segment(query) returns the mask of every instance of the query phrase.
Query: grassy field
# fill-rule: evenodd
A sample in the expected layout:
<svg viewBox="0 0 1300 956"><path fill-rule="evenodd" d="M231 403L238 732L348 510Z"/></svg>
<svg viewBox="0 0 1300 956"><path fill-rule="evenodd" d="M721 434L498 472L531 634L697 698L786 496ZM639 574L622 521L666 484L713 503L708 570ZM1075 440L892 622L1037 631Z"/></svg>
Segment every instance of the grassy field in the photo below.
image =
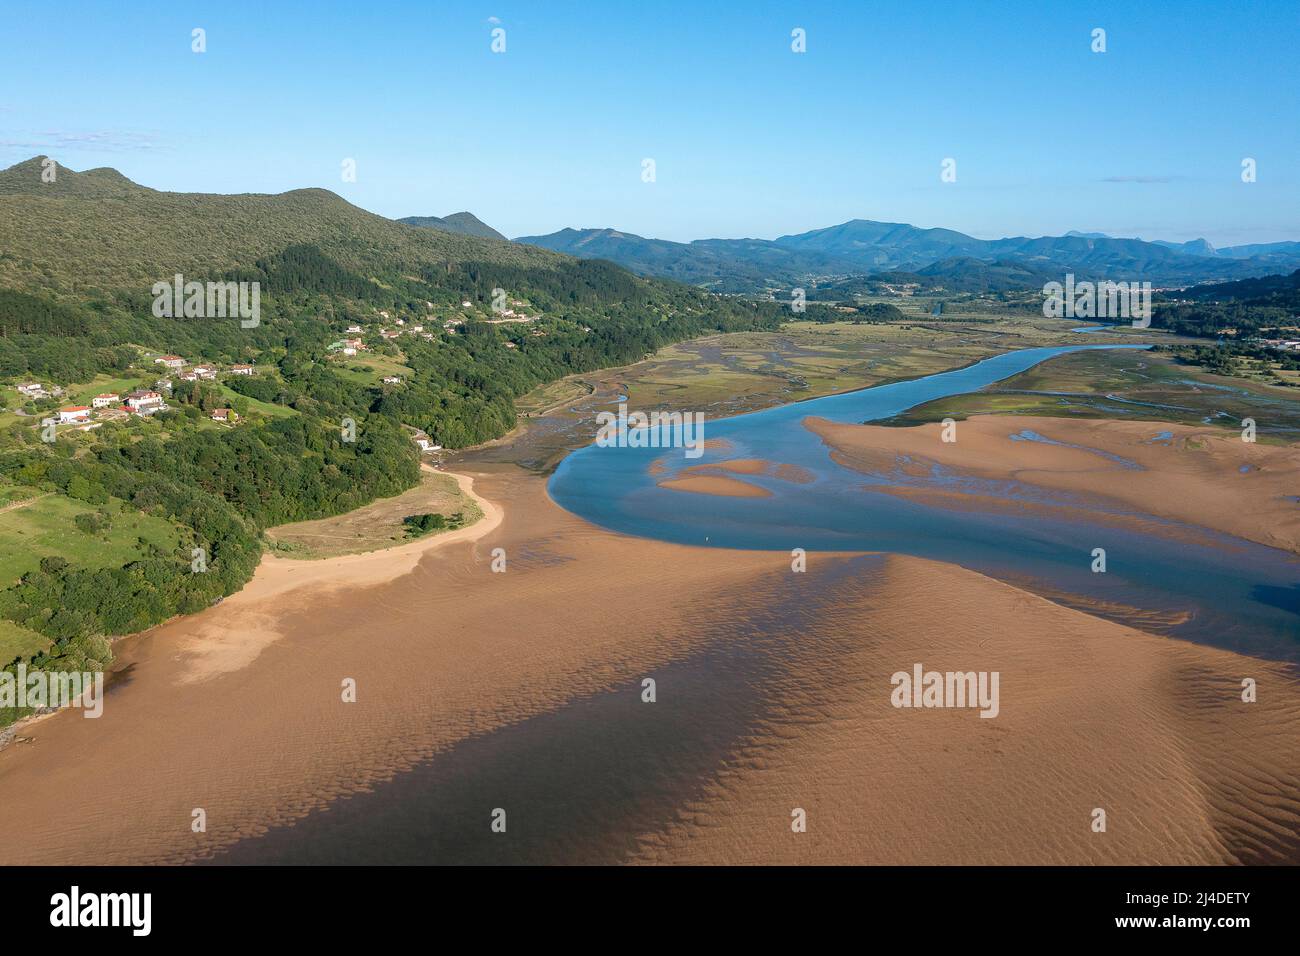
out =
<svg viewBox="0 0 1300 956"><path fill-rule="evenodd" d="M463 526L471 524L482 516L477 505L461 493L454 479L448 475L424 471L419 485L394 497L379 500L357 510L333 517L289 524L268 529L266 533L275 551L291 558L318 559L377 550L407 541L407 529L402 520L409 515L437 513L449 518L458 512L463 515Z"/></svg>
<svg viewBox="0 0 1300 956"><path fill-rule="evenodd" d="M9 587L26 573L37 568L45 556L59 556L74 564L87 567L120 567L144 554L149 544L172 552L181 545L177 529L170 522L124 507L120 501L111 500L101 508L111 514L111 527L105 532L92 534L81 531L74 523L75 515L102 510L61 494L49 493L29 497L24 501L11 500L0 508L0 587ZM12 486L0 490L0 501L16 493Z"/></svg>
<svg viewBox="0 0 1300 956"><path fill-rule="evenodd" d="M111 377L107 375L98 375L88 383L69 386L67 390L67 404L76 404L89 405L95 396L104 393L115 393L121 396L137 388L144 387L152 388L153 383L159 376L148 377L141 375L118 377Z"/></svg>
<svg viewBox="0 0 1300 956"><path fill-rule="evenodd" d="M1063 355L980 391L926 403L884 423L905 426L951 418L959 420L977 414L1002 414L1147 420L1191 424L1216 424L1228 429L1239 429L1242 418L1255 418L1261 441L1270 436L1300 438L1300 397L1291 389L1259 385L1237 379L1208 374L1197 368L1178 364L1164 353L1101 351Z"/></svg>
<svg viewBox="0 0 1300 956"><path fill-rule="evenodd" d="M50 646L51 640L46 637L0 617L0 668L20 658L29 658L38 652L45 650Z"/></svg>
<svg viewBox="0 0 1300 956"><path fill-rule="evenodd" d="M38 568L42 557L55 556L84 567L119 567L146 554L150 545L170 552L181 546L178 530L167 521L125 507L121 501L111 500L102 507L88 505L61 494L36 491L30 488L0 485L0 588L8 588L27 573ZM0 666L48 647L49 639L0 617ZM75 524L76 515L100 510L110 513L111 526L105 531L93 534L81 531Z"/></svg>
<svg viewBox="0 0 1300 956"><path fill-rule="evenodd" d="M385 376L399 376L406 380L413 374L413 370L404 364L404 356L388 356L371 352L364 352L354 356L346 356L339 361L336 370L340 376L367 385L378 383Z"/></svg>
<svg viewBox="0 0 1300 956"><path fill-rule="evenodd" d="M218 381L205 384L214 385L218 391L233 403L237 400L244 402L251 413L258 413L271 417L290 417L299 414L296 409L285 406L263 401L237 393L226 384Z"/></svg>

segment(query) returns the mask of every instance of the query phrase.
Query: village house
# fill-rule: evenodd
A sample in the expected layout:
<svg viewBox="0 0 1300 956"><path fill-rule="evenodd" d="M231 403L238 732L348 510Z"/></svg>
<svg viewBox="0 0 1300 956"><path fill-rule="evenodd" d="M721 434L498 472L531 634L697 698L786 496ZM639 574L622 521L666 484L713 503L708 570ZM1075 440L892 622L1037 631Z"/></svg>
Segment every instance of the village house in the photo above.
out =
<svg viewBox="0 0 1300 956"><path fill-rule="evenodd" d="M352 334L361 334L363 331L362 327L356 324L353 324L347 327L346 332Z"/></svg>
<svg viewBox="0 0 1300 956"><path fill-rule="evenodd" d="M197 378L204 379L215 379L216 373L215 367L208 365L196 365L191 370Z"/></svg>
<svg viewBox="0 0 1300 956"><path fill-rule="evenodd" d="M441 450L443 446L433 443L428 437L420 437L416 436L414 441L422 452L431 452Z"/></svg>
<svg viewBox="0 0 1300 956"><path fill-rule="evenodd" d="M229 374L238 375L252 376L254 371L254 366L250 364L244 364L238 363L231 366Z"/></svg>
<svg viewBox="0 0 1300 956"><path fill-rule="evenodd" d="M399 384L403 381L400 376L385 376L382 380L383 384Z"/></svg>
<svg viewBox="0 0 1300 956"><path fill-rule="evenodd" d="M385 340L392 340L397 338L400 333L394 330L382 330L380 333L381 338Z"/></svg>
<svg viewBox="0 0 1300 956"><path fill-rule="evenodd" d="M224 422L232 422L237 421L239 416L232 409L226 408L218 408L211 411L211 417L213 421Z"/></svg>
<svg viewBox="0 0 1300 956"><path fill-rule="evenodd" d="M20 394L27 397L38 398L47 397L48 394L41 383L32 382L19 384L16 389Z"/></svg>
<svg viewBox="0 0 1300 956"><path fill-rule="evenodd" d="M121 400L119 395L115 393L102 393L92 398L92 408L99 409L120 403Z"/></svg>
<svg viewBox="0 0 1300 956"><path fill-rule="evenodd" d="M183 368L186 364L184 359L175 355L166 355L155 358L154 363L163 365L164 367L175 370Z"/></svg>
<svg viewBox="0 0 1300 956"><path fill-rule="evenodd" d="M346 356L353 356L357 355L357 348L350 346L346 346L341 349L341 353Z"/></svg>
<svg viewBox="0 0 1300 956"><path fill-rule="evenodd" d="M129 393L126 397L126 406L132 411L141 415L149 415L167 408L162 397L158 392L143 389L139 389Z"/></svg>
<svg viewBox="0 0 1300 956"><path fill-rule="evenodd" d="M67 424L75 422L83 422L88 420L91 409L87 406L67 406L60 409L58 414L59 416L58 420L60 424Z"/></svg>

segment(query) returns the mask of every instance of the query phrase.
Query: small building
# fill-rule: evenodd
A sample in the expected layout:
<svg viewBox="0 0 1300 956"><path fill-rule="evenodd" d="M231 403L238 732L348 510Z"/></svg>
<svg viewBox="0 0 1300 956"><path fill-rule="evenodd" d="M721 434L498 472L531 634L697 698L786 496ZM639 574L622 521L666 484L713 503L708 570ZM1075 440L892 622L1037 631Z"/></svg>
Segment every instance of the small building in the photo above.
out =
<svg viewBox="0 0 1300 956"><path fill-rule="evenodd" d="M356 324L353 324L347 327L346 332L352 334L360 334L364 331L361 326Z"/></svg>
<svg viewBox="0 0 1300 956"><path fill-rule="evenodd" d="M211 413L211 417L213 421L222 422L233 422L238 420L238 415L232 409L226 408L216 408Z"/></svg>
<svg viewBox="0 0 1300 956"><path fill-rule="evenodd" d="M353 356L357 355L357 348L350 346L346 346L341 349L341 353L346 356Z"/></svg>
<svg viewBox="0 0 1300 956"><path fill-rule="evenodd" d="M242 364L238 363L231 366L230 373L236 375L252 376L254 372L254 366L250 364Z"/></svg>
<svg viewBox="0 0 1300 956"><path fill-rule="evenodd" d="M121 399L119 395L115 393L102 393L92 398L92 408L99 409L120 403Z"/></svg>
<svg viewBox="0 0 1300 956"><path fill-rule="evenodd" d="M89 406L67 406L60 409L58 414L59 416L58 420L60 424L67 424L77 422L84 422L89 420L91 410Z"/></svg>
<svg viewBox="0 0 1300 956"><path fill-rule="evenodd" d="M48 394L41 383L30 382L17 385L17 390L22 396L39 398L44 397Z"/></svg>
<svg viewBox="0 0 1300 956"><path fill-rule="evenodd" d="M212 365L195 365L191 370L198 379L214 379L216 375L216 369Z"/></svg>
<svg viewBox="0 0 1300 956"><path fill-rule="evenodd" d="M160 394L151 390L138 389L126 395L126 407L138 414L151 414L166 407Z"/></svg>
<svg viewBox="0 0 1300 956"><path fill-rule="evenodd" d="M382 378L383 384L401 384L402 380L400 376L386 376Z"/></svg>
<svg viewBox="0 0 1300 956"><path fill-rule="evenodd" d="M155 364L160 364L169 369L182 369L186 364L184 359L175 355L166 355L155 358Z"/></svg>
<svg viewBox="0 0 1300 956"><path fill-rule="evenodd" d="M415 437L414 441L422 452L431 452L441 450L442 446L434 443L428 437Z"/></svg>

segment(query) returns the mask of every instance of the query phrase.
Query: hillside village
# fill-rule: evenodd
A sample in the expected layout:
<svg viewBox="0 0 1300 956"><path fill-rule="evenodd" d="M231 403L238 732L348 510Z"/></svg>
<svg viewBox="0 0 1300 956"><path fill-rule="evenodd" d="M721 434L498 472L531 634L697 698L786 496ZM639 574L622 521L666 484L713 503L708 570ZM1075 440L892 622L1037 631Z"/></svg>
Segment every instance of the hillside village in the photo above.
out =
<svg viewBox="0 0 1300 956"><path fill-rule="evenodd" d="M108 423L129 424L133 420L148 419L177 407L172 397L178 383L221 385L239 377L273 376L275 369L247 363L217 364L201 357L153 353L141 348L140 357L127 371L138 379L129 383L125 377L112 388L96 391L86 386L27 380L12 383L15 407L3 410L6 419L24 421L36 428L52 425L60 431L90 432ZM520 299L510 299L502 308L481 312L470 300L462 300L460 313L441 318L433 313L434 303L424 303L430 312L423 321L399 317L380 309L366 325L351 320L326 350L331 359L339 363L360 359L349 369L386 389L400 387L407 381L400 346L405 338L435 343L441 335L456 335L470 320L496 326L532 325L543 319L543 314ZM271 412L262 404L223 387L229 403L213 406L209 400L202 409L204 418L215 426L234 427ZM412 441L423 454L440 451L443 447L423 430L410 427ZM517 349L520 341L507 336L501 344L508 349ZM546 330L534 327L527 333L534 338L546 337Z"/></svg>

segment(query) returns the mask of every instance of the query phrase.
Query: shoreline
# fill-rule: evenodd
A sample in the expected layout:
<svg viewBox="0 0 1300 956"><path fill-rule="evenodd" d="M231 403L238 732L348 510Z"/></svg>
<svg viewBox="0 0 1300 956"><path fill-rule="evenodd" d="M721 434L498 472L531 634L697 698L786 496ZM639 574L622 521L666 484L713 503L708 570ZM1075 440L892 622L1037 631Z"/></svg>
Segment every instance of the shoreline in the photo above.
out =
<svg viewBox="0 0 1300 956"><path fill-rule="evenodd" d="M218 604L192 614L178 614L144 630L107 639L116 652L105 673L106 693L116 670L118 647L180 622L198 619L215 608L229 605L237 610L244 604L284 596L304 587L316 587L330 591L348 587L364 587L411 573L424 555L450 544L475 541L496 529L505 517L501 507L474 492L474 476L437 469L426 463L421 463L421 470L452 477L461 492L480 509L482 516L471 525L437 534L423 536L408 542L370 551L323 558L286 558L265 550L253 575L240 590L226 597ZM0 752L27 740L22 732L71 708L59 706L28 715L0 729ZM395 557L399 571L393 573L392 561Z"/></svg>

